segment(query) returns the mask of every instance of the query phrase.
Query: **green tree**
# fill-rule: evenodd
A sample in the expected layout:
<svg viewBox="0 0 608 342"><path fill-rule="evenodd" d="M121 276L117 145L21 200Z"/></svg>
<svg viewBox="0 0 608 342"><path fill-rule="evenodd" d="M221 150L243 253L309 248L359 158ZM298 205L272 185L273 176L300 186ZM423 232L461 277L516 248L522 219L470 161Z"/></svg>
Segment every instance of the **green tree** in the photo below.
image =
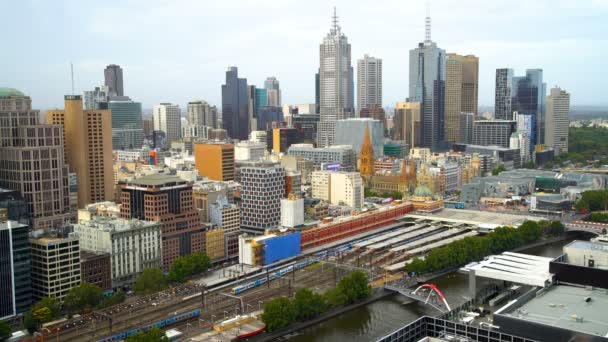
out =
<svg viewBox="0 0 608 342"><path fill-rule="evenodd" d="M138 277L133 287L134 292L140 295L145 295L155 293L161 291L167 287L167 281L165 277L162 273L160 269L156 268L150 268L144 270Z"/></svg>
<svg viewBox="0 0 608 342"><path fill-rule="evenodd" d="M126 338L125 342L169 342L169 340L166 336L164 332L160 329L156 327L152 327L149 331L145 332L141 331Z"/></svg>
<svg viewBox="0 0 608 342"><path fill-rule="evenodd" d="M48 320L43 321L38 319L39 322L45 323L59 317L61 314L61 304L56 298L52 297L44 297L33 305L31 309L32 315L35 319L36 318L34 314L35 312L46 308L50 312L50 316Z"/></svg>
<svg viewBox="0 0 608 342"><path fill-rule="evenodd" d="M565 232L565 228L564 224L559 221L552 221L549 226L550 227L550 231L549 234L553 236L560 236L564 234Z"/></svg>
<svg viewBox="0 0 608 342"><path fill-rule="evenodd" d="M87 282L83 282L78 286L74 287L69 290L64 299L64 308L70 312L80 312L84 310L92 309L99 305L103 298L102 289L98 286Z"/></svg>
<svg viewBox="0 0 608 342"><path fill-rule="evenodd" d="M325 311L327 307L325 300L322 295L316 294L312 290L305 288L296 291L294 303L296 314L296 318L300 320L306 320L315 317Z"/></svg>
<svg viewBox="0 0 608 342"><path fill-rule="evenodd" d="M371 286L368 285L368 280L367 276L364 272L360 271L355 271L347 276L342 278L338 284L336 290L343 295L346 300L346 305L368 297L371 295Z"/></svg>
<svg viewBox="0 0 608 342"><path fill-rule="evenodd" d="M27 313L24 317L24 328L31 334L33 334L37 329L38 322L34 318L31 313Z"/></svg>
<svg viewBox="0 0 608 342"><path fill-rule="evenodd" d="M505 166L502 164L500 164L492 169L492 175L495 176L506 170Z"/></svg>
<svg viewBox="0 0 608 342"><path fill-rule="evenodd" d="M264 311L262 315L262 320L266 325L267 332L272 332L283 327L287 326L295 320L296 316L296 312L295 307L292 301L285 297L279 297L266 302L264 306Z"/></svg>
<svg viewBox="0 0 608 342"><path fill-rule="evenodd" d="M52 321L53 317L52 312L48 307L43 307L32 311L32 317L38 321L39 322L44 323Z"/></svg>
<svg viewBox="0 0 608 342"><path fill-rule="evenodd" d="M0 321L0 341L4 341L8 340L11 336L12 334L12 330L9 324L5 321Z"/></svg>
<svg viewBox="0 0 608 342"><path fill-rule="evenodd" d="M608 223L608 213L602 212L599 212L595 213L591 213L591 215L587 218L585 220L590 222L607 223Z"/></svg>
<svg viewBox="0 0 608 342"><path fill-rule="evenodd" d="M101 303L99 307L103 308L119 304L124 302L126 298L126 296L124 292L119 290L120 291L115 292L112 296L104 298Z"/></svg>
<svg viewBox="0 0 608 342"><path fill-rule="evenodd" d="M211 266L211 262L208 256L201 252L200 253L196 253L177 258L172 265L168 276L169 280L181 283L185 282L190 276L194 275L199 274L208 270Z"/></svg>
<svg viewBox="0 0 608 342"><path fill-rule="evenodd" d="M522 168L531 169L536 169L536 165L535 165L534 161L529 161L522 164Z"/></svg>

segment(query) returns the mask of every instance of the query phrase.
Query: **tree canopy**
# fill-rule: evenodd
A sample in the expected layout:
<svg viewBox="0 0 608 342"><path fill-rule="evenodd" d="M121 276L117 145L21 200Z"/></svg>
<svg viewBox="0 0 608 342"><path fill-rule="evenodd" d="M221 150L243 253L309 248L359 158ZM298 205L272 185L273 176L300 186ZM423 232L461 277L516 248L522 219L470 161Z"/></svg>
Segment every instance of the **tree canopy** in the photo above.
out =
<svg viewBox="0 0 608 342"><path fill-rule="evenodd" d="M148 268L143 271L138 277L133 287L134 293L141 295L145 295L154 293L158 292L167 287L167 281L161 270L158 268Z"/></svg>
<svg viewBox="0 0 608 342"><path fill-rule="evenodd" d="M8 340L11 336L12 334L12 330L8 323L5 321L0 321L0 341L4 341Z"/></svg>
<svg viewBox="0 0 608 342"><path fill-rule="evenodd" d="M126 338L125 342L170 342L163 331L157 327L152 327L149 331L145 332L141 331Z"/></svg>
<svg viewBox="0 0 608 342"><path fill-rule="evenodd" d="M501 172L506 171L506 167L502 164L500 164L492 169L492 175L495 176L501 173Z"/></svg>
<svg viewBox="0 0 608 342"><path fill-rule="evenodd" d="M102 290L99 286L86 282L81 282L80 285L72 288L68 291L64 299L64 308L70 312L79 312L92 309L99 305L103 298Z"/></svg>
<svg viewBox="0 0 608 342"><path fill-rule="evenodd" d="M313 318L325 311L327 309L327 305L325 299L322 295L318 294L307 288L304 288L297 291L295 295L294 303L296 312L296 318L299 320L305 320Z"/></svg>
<svg viewBox="0 0 608 342"><path fill-rule="evenodd" d="M296 313L295 306L291 300L285 297L279 297L266 302L264 306L264 311L262 315L262 320L266 325L266 331L271 332L286 326L293 322L296 317Z"/></svg>
<svg viewBox="0 0 608 342"><path fill-rule="evenodd" d="M211 266L211 261L207 255L201 252L177 258L172 265L168 276L169 280L181 283L185 282L190 276L194 275L199 274L208 270Z"/></svg>

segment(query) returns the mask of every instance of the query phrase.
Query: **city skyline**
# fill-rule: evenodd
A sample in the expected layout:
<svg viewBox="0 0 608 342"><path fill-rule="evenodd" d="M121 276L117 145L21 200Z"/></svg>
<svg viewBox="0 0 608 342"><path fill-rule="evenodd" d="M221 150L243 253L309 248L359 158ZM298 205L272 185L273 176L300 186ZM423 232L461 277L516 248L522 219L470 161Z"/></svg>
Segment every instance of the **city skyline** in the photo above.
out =
<svg viewBox="0 0 608 342"><path fill-rule="evenodd" d="M8 43L17 49L34 46L39 49L56 51L43 59L16 54L6 55L2 64L13 66L0 71L2 85L20 89L34 99L34 109L62 108L63 95L71 93L69 62L74 62L76 94L103 84L103 69L111 63L123 67L127 93L147 109L161 102L178 103L182 108L192 99L203 99L215 105L221 104L221 86L226 68L235 64L251 84L262 87L267 76L274 75L281 81L283 104L314 103L314 75L318 67L318 47L331 22L332 6L336 5L340 23L352 46L352 59L360 59L366 53L384 59L384 105L391 106L408 96L408 51L424 38L424 2L406 5L388 1L378 4L362 4L355 6L346 2L302 4L293 2L251 4L228 2L209 8L203 3L186 1L179 4L156 4L144 7L138 0L125 3L94 4L85 13L69 3L55 4L28 2L11 4L14 13L28 13L27 20L42 23L53 17L53 25L43 32L24 26L18 39L8 36ZM527 69L542 68L549 87L557 85L570 91L573 105L608 104L601 96L601 73L594 72L600 65L587 62L590 56L599 61L608 54L606 39L600 36L608 27L601 19L608 11L608 6L599 0L573 4L564 1L533 3L499 1L490 3L470 0L455 6L445 1L432 1L433 38L447 53L474 54L480 58L479 105L485 106L494 104L495 68L512 68L518 74ZM151 24L160 20L170 21L184 16L193 17L198 20L181 20L169 28ZM247 18L227 28L216 24L227 18ZM263 44L274 47L271 55L254 52ZM271 22L263 15L254 14L270 11L282 14ZM7 19L7 26L15 26L25 17L17 15ZM154 47L168 41L180 48L159 50ZM585 24L574 26L562 24L578 20ZM549 13L552 17L538 17L538 13ZM246 33L253 39L239 39ZM503 22L505 29L495 24Z"/></svg>

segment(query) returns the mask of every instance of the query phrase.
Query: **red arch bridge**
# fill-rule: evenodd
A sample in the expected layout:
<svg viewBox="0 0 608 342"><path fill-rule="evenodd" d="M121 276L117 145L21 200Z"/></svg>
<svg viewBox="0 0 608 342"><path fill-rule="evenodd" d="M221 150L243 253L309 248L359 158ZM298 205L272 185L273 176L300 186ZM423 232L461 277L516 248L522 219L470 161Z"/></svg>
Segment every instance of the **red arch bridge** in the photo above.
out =
<svg viewBox="0 0 608 342"><path fill-rule="evenodd" d="M407 297L430 306L444 313L451 311L451 309L445 297L439 289L433 284L422 284L413 290L399 283L385 283L385 289L397 292Z"/></svg>

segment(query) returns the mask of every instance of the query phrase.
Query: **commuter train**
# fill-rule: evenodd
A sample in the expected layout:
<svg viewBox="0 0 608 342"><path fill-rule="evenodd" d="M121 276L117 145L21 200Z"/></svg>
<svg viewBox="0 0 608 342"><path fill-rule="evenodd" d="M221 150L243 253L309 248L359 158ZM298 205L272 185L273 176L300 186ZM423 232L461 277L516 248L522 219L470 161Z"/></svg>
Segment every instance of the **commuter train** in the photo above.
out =
<svg viewBox="0 0 608 342"><path fill-rule="evenodd" d="M194 318L201 316L201 311L202 310L198 309L188 312L172 316L166 319L158 321L140 328L136 328L111 336L96 341L99 342L107 342L120 341L124 340L128 337L137 333L141 331L147 331L154 327L163 328L163 327L171 325Z"/></svg>
<svg viewBox="0 0 608 342"><path fill-rule="evenodd" d="M233 287L230 292L234 295L238 295L245 291L259 286L265 284L269 280L277 279L293 271L294 266L297 271L309 265L316 263L325 258L335 256L344 252L349 251L352 247L350 243L346 245L325 250L314 254L314 256L295 263L289 266L276 270L269 271L268 280L265 276L258 279L239 286Z"/></svg>

